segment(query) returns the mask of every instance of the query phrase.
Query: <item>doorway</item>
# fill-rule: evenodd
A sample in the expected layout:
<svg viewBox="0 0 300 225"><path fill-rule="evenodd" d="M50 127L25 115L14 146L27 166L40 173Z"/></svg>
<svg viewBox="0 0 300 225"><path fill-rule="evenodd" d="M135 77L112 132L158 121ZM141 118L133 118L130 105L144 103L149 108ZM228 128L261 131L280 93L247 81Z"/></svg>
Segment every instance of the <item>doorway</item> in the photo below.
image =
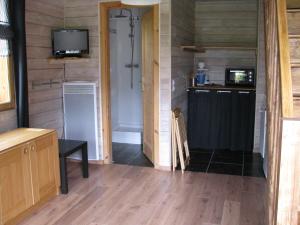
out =
<svg viewBox="0 0 300 225"><path fill-rule="evenodd" d="M144 122L144 118L152 111L143 111L149 107L142 107L147 100L151 102L151 98L148 94L152 95L153 85L151 81L146 85L144 83L146 74L142 73L145 66L147 71L150 69L143 62L142 46L151 43L142 39L143 34L142 32L145 28L145 20L152 21L152 18L148 18L151 13L151 7L144 8L129 8L111 9L109 13L110 62L111 121L112 133L112 152L113 162L117 164L123 164L145 166L151 166L152 164L143 151L145 145L143 144ZM152 89L145 92L145 87ZM149 155L151 158L151 149Z"/></svg>
<svg viewBox="0 0 300 225"><path fill-rule="evenodd" d="M100 3L101 47L101 70L102 74L101 79L103 137L104 163L113 163L130 164L144 166L153 166L157 165L158 157L157 151L158 141L158 126L158 92L159 88L158 61L159 32L158 27L158 6L138 7L133 7L124 5L118 2L111 3Z"/></svg>

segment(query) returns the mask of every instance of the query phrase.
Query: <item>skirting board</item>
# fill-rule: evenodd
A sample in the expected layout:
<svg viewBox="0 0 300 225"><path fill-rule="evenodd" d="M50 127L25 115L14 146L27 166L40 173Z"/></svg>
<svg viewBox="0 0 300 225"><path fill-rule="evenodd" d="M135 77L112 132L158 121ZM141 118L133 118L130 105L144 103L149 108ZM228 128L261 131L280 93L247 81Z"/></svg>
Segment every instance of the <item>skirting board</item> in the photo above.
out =
<svg viewBox="0 0 300 225"><path fill-rule="evenodd" d="M171 166L163 166L157 165L156 164L155 169L162 171L166 171L171 172L172 170Z"/></svg>
<svg viewBox="0 0 300 225"><path fill-rule="evenodd" d="M88 160L89 165L90 164L103 165L105 164L104 161L105 160ZM81 160L74 159L70 159L69 157L68 161L77 163L81 163Z"/></svg>

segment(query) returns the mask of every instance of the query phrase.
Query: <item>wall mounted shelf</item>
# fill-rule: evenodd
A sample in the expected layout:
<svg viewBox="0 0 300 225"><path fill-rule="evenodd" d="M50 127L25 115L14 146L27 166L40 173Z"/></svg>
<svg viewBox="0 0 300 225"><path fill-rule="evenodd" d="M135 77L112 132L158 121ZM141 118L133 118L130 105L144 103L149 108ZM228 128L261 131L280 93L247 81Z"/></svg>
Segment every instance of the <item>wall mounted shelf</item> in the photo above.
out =
<svg viewBox="0 0 300 225"><path fill-rule="evenodd" d="M90 61L90 58L84 57L73 57L57 58L52 57L48 58L49 65L50 64L62 64L79 63L86 63Z"/></svg>
<svg viewBox="0 0 300 225"><path fill-rule="evenodd" d="M208 46L194 46L190 45L192 46L181 46L181 49L184 51L195 52L202 53L206 52L206 50L240 50L257 50L257 47L251 46L229 46L224 45Z"/></svg>
<svg viewBox="0 0 300 225"><path fill-rule="evenodd" d="M300 39L300 34L290 34L288 35L290 39Z"/></svg>

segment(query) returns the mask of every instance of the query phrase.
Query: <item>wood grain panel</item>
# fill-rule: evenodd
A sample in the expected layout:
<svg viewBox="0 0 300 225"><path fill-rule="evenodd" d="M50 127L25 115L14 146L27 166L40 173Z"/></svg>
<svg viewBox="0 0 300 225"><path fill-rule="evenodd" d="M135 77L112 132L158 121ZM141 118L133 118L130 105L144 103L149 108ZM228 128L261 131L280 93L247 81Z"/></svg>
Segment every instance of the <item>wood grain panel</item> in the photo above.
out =
<svg viewBox="0 0 300 225"><path fill-rule="evenodd" d="M55 129L61 133L62 123L62 84L50 86L33 86L33 83L39 84L42 80L46 82L51 79L57 81L62 82L64 74L63 65L50 65L47 59L52 55L51 36L51 30L54 28L59 28L64 27L64 2L56 0L26 0L26 38L28 70L29 105L30 119L30 126Z"/></svg>
<svg viewBox="0 0 300 225"><path fill-rule="evenodd" d="M53 2L52 0L49 5L49 0L47 3L47 0L45 2L41 1L31 0L26 0L26 10L29 11L42 13L45 15L51 16L64 19L64 11L63 7L56 5L50 4Z"/></svg>
<svg viewBox="0 0 300 225"><path fill-rule="evenodd" d="M293 94L299 96L300 96L300 68L292 68L292 78L293 90Z"/></svg>
<svg viewBox="0 0 300 225"><path fill-rule="evenodd" d="M291 13L287 13L288 21L288 28L289 34L300 34L300 24L297 22L300 21L300 12L289 12Z"/></svg>
<svg viewBox="0 0 300 225"><path fill-rule="evenodd" d="M244 45L257 46L257 22L258 8L257 1L246 1L242 0L240 1L196 1L195 14L195 22L196 20L195 29L196 36L195 40L197 45L207 45L213 43L226 43L230 45L236 44L244 46Z"/></svg>
<svg viewBox="0 0 300 225"><path fill-rule="evenodd" d="M172 12L171 10L172 30L171 45L172 47L171 52L172 62L171 60L172 79L174 83L175 89L171 94L171 105L172 109L179 107L183 113L185 118L187 118L187 101L186 82L189 78L194 68L194 54L187 52L181 50L179 46L183 44L190 44L194 43L195 33L195 17L190 17L190 12L195 10L195 0L173 0L171 6Z"/></svg>
<svg viewBox="0 0 300 225"><path fill-rule="evenodd" d="M67 18L71 18L86 17L97 17L98 15L98 9L96 7L92 7L88 5L84 5L84 6L71 7L67 7L65 8L65 12L64 16ZM70 4L66 5L69 6L69 5Z"/></svg>
<svg viewBox="0 0 300 225"><path fill-rule="evenodd" d="M60 27L62 23L63 25L64 20L63 18L59 18L51 16L46 15L43 13L36 12L32 12L27 10L26 17L25 16L25 21L28 23L36 24L45 26L54 27Z"/></svg>
<svg viewBox="0 0 300 225"><path fill-rule="evenodd" d="M267 220L265 224L276 224L278 189L278 179L279 169L281 137L281 122L282 112L281 99L280 76L279 64L278 45L277 15L276 2L271 0L267 0L265 7L266 45L266 60L267 82L267 112L268 120L267 118L268 128L267 132L268 148L268 169L267 188L266 197L268 210L266 211Z"/></svg>
<svg viewBox="0 0 300 225"><path fill-rule="evenodd" d="M291 9L296 8L300 9L298 8L300 8L300 4L299 0L287 0L287 8Z"/></svg>

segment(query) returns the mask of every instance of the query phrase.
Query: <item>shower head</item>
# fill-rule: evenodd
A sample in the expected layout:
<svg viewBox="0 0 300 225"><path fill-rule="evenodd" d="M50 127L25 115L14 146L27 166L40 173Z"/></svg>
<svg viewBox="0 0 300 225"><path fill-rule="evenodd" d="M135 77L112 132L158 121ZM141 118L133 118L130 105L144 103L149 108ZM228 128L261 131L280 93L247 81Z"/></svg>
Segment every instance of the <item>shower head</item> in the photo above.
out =
<svg viewBox="0 0 300 225"><path fill-rule="evenodd" d="M121 9L120 12L120 14L113 17L118 18L127 18L127 16L123 14L123 9Z"/></svg>
<svg viewBox="0 0 300 225"><path fill-rule="evenodd" d="M126 11L130 13L130 18L133 18L132 11L131 9L124 8L120 10L120 14L113 17L116 18L126 18L129 16L124 15L123 12Z"/></svg>

